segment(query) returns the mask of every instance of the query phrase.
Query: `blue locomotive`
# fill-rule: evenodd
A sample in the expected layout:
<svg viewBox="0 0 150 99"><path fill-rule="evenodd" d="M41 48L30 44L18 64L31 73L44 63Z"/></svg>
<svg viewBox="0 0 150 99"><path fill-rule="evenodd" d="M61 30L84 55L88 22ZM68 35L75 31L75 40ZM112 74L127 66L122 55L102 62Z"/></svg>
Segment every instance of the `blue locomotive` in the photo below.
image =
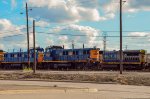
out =
<svg viewBox="0 0 150 99"><path fill-rule="evenodd" d="M12 51L14 52L5 52L3 53L4 59L2 63L1 61L1 68L8 69L17 69L18 68L19 69L24 68L22 67L28 64L28 53L26 52L24 52L20 50L21 51L16 52ZM43 55L44 49L43 48L37 47L36 50L36 57L37 63L40 59L39 56L41 52ZM34 51L32 47L30 50L30 60L31 64L33 64L34 56Z"/></svg>
<svg viewBox="0 0 150 99"><path fill-rule="evenodd" d="M97 48L89 48L73 49L64 49L63 47L59 46L50 46L46 48L44 54L44 59L41 64L41 65L51 69L52 68L68 68L72 69L81 68L79 69L87 68L99 63L99 50L101 49Z"/></svg>
<svg viewBox="0 0 150 99"><path fill-rule="evenodd" d="M145 55L146 51L144 50L124 50L123 53L123 57L122 55L123 61L124 70L125 69L140 69L144 68L145 64ZM119 51L115 51L116 50L112 51L104 51L101 53L103 57L102 58L102 62L101 67L104 68L116 68L118 69L120 65L119 66L120 62L120 58Z"/></svg>

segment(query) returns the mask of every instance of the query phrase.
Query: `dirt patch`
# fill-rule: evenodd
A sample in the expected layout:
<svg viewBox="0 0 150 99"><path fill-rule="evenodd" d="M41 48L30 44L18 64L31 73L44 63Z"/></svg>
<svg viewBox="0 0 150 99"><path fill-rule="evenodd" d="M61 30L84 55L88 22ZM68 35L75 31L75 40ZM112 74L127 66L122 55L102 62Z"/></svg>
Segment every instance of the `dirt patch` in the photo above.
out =
<svg viewBox="0 0 150 99"><path fill-rule="evenodd" d="M125 73L122 75L114 73L108 73L92 74L58 74L42 73L38 73L34 74L29 72L23 72L21 73L1 73L0 76L0 80L37 80L54 81L65 81L80 82L84 82L101 83L117 83L127 85L141 85L150 86L150 76L149 76L150 74L146 75L138 73Z"/></svg>

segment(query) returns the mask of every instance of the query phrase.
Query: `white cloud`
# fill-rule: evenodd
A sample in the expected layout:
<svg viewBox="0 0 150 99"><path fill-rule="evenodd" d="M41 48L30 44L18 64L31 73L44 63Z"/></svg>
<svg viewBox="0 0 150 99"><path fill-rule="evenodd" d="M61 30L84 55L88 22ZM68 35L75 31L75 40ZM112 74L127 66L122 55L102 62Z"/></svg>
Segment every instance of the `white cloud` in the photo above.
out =
<svg viewBox="0 0 150 99"><path fill-rule="evenodd" d="M128 36L150 36L150 33L146 32L132 32L128 34L130 35Z"/></svg>
<svg viewBox="0 0 150 99"><path fill-rule="evenodd" d="M137 36L137 38L131 38L127 40L130 41L136 45L140 43L144 45L145 45L149 44L150 38L150 32L132 32L127 35L132 36ZM144 44L142 43L145 42ZM140 39L140 37L141 37L141 38ZM144 37L144 38L143 39L143 37Z"/></svg>
<svg viewBox="0 0 150 99"><path fill-rule="evenodd" d="M0 49L4 49L4 45L2 44L0 44Z"/></svg>
<svg viewBox="0 0 150 99"><path fill-rule="evenodd" d="M53 40L48 37L47 37L45 41L46 41L46 45L48 46L49 45L54 45L54 44Z"/></svg>
<svg viewBox="0 0 150 99"><path fill-rule="evenodd" d="M127 2L123 3L123 11L125 12L129 12L134 13L140 11L150 11L150 5L149 7L150 3L150 0L124 0ZM106 0L107 2L104 6L105 12L108 13L116 13L119 9L119 4L120 0Z"/></svg>
<svg viewBox="0 0 150 99"><path fill-rule="evenodd" d="M44 21L40 21L42 20L36 22L36 26L45 27L50 25L48 22Z"/></svg>
<svg viewBox="0 0 150 99"><path fill-rule="evenodd" d="M130 49L144 49L150 51L149 48L150 43L149 45L150 41L150 32L132 32L127 35L129 36L136 36L138 37L128 38L124 39L124 44L129 46Z"/></svg>
<svg viewBox="0 0 150 99"><path fill-rule="evenodd" d="M102 16L101 16L98 7L97 9L98 1L99 0L92 0L94 1L88 0L85 2L79 0L73 1L75 0L28 0L30 6L36 7L38 8L33 9L32 13L31 14L30 13L31 17L35 18L39 17L45 21L50 22L67 23L71 23L83 21L101 21L110 19L114 18L114 14L112 13L106 13L106 15Z"/></svg>
<svg viewBox="0 0 150 99"><path fill-rule="evenodd" d="M61 36L57 39L60 40L64 41L69 39L68 38L67 36Z"/></svg>
<svg viewBox="0 0 150 99"><path fill-rule="evenodd" d="M144 11L150 11L150 5L149 7L150 3L150 0L127 0L127 6L125 7L127 11L131 12Z"/></svg>
<svg viewBox="0 0 150 99"><path fill-rule="evenodd" d="M47 37L48 40L49 38L50 42L49 44L60 45L64 45L70 48L71 48L72 40L74 43L76 48L81 48L83 43L84 43L86 47L94 47L92 46L102 47L102 40L99 40L101 39L97 37L93 37L96 36L100 35L100 31L94 28L87 26L83 26L72 24L71 25L61 26L56 27L53 29L48 30L52 33L54 33L57 35L51 35L51 34L48 36ZM63 34L64 35L59 35L59 34ZM74 36L77 35L79 36Z"/></svg>
<svg viewBox="0 0 150 99"><path fill-rule="evenodd" d="M25 26L19 26L12 24L9 20L5 19L0 19L0 37L1 47L5 50L9 49L7 48L13 48L11 49L16 48L24 48L26 47L25 43L26 45L26 33L24 33L26 29L25 30Z"/></svg>
<svg viewBox="0 0 150 99"><path fill-rule="evenodd" d="M17 5L17 4L16 0L11 0L11 5L13 10Z"/></svg>
<svg viewBox="0 0 150 99"><path fill-rule="evenodd" d="M12 24L9 20L5 19L0 19L0 34L1 32L0 37L2 37L14 35L21 34L22 30L20 29L25 27L23 26L17 26ZM11 31L13 32L8 32Z"/></svg>

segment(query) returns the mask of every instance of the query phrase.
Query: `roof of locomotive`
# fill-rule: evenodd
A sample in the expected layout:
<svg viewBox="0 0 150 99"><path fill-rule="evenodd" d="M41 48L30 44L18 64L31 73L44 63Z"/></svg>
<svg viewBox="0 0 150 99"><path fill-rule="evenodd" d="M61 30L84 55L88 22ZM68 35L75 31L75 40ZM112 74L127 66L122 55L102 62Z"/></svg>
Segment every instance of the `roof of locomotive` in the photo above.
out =
<svg viewBox="0 0 150 99"><path fill-rule="evenodd" d="M123 50L123 52L139 52L144 51L146 50ZM107 52L105 53L109 52L107 53L112 52L119 52L119 50L115 50L111 51L100 51L103 52Z"/></svg>
<svg viewBox="0 0 150 99"><path fill-rule="evenodd" d="M84 50L93 49L99 49L100 51L100 48L77 48L71 49L73 48L64 49L63 47L59 46L49 46L44 49L46 49L59 50L79 50L83 49L81 50L86 49Z"/></svg>
<svg viewBox="0 0 150 99"><path fill-rule="evenodd" d="M102 51L100 52L107 53L115 53L119 51L114 50L112 51Z"/></svg>
<svg viewBox="0 0 150 99"><path fill-rule="evenodd" d="M44 49L63 49L63 47L61 46L56 46L52 45L54 46L49 46Z"/></svg>
<svg viewBox="0 0 150 99"><path fill-rule="evenodd" d="M127 52L132 52L133 54L133 52L137 53L144 52L142 51L147 52L144 50L126 50L122 51L126 53Z"/></svg>
<svg viewBox="0 0 150 99"><path fill-rule="evenodd" d="M96 49L101 50L98 48L78 48L76 49L51 49L54 50L85 50Z"/></svg>
<svg viewBox="0 0 150 99"><path fill-rule="evenodd" d="M44 49L40 47L36 47L35 50L44 50ZM31 49L30 47L30 50L34 50L33 46Z"/></svg>

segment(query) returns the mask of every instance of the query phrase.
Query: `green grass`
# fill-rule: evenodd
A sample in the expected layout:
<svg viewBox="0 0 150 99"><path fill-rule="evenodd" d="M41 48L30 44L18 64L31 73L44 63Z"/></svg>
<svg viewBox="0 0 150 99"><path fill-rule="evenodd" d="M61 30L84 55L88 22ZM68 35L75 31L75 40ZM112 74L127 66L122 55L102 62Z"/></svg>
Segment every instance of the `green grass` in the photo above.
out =
<svg viewBox="0 0 150 99"><path fill-rule="evenodd" d="M24 73L25 72L29 72L34 70L30 67L27 67L23 68Z"/></svg>

